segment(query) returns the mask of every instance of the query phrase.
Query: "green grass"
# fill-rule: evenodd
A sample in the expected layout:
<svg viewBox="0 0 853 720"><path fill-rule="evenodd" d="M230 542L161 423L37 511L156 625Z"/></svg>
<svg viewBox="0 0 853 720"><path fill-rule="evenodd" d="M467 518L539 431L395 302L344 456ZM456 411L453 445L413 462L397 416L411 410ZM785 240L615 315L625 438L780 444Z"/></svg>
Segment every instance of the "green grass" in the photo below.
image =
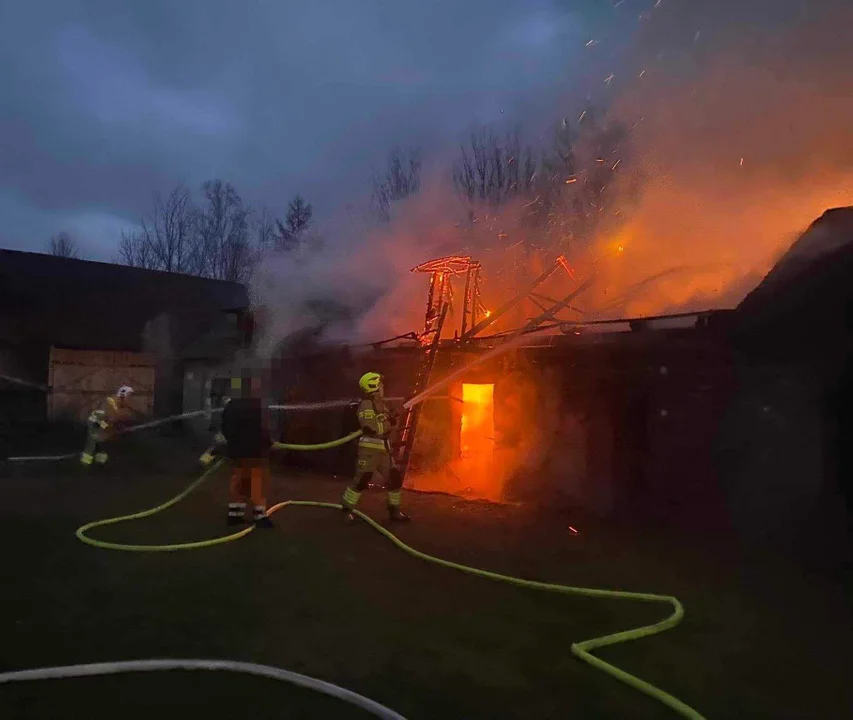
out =
<svg viewBox="0 0 853 720"><path fill-rule="evenodd" d="M1 478L0 547L4 548L3 592L0 596L0 670L159 657L200 657L244 660L282 667L352 688L412 718L675 718L654 701L572 658L571 642L654 621L668 613L665 606L548 595L467 576L411 559L365 525L346 527L333 511L287 507L276 516L278 527L223 546L184 553L138 554L98 550L79 543L72 533L82 522L152 507L178 492L189 482L192 457L167 464L129 450L108 473L87 475L60 467L18 468ZM677 594L688 612L684 624L664 635L604 650L602 657L662 687L712 718L842 718L853 702L846 675L852 656L850 613L836 589L815 578L797 579L751 564L740 553L712 553L661 533L640 536L584 520L421 495L406 498L416 522L399 531L416 548L456 561L524 577L589 586ZM68 680L0 686L0 718L230 718L254 711L275 718L367 717L343 704L273 681L232 674L176 673ZM174 509L154 518L93 531L100 538L128 542L178 542L224 534L225 478L222 474ZM273 499L337 500L343 482L324 478L278 479ZM371 495L363 505L379 517L382 497ZM567 533L568 523L581 526L580 537Z"/></svg>

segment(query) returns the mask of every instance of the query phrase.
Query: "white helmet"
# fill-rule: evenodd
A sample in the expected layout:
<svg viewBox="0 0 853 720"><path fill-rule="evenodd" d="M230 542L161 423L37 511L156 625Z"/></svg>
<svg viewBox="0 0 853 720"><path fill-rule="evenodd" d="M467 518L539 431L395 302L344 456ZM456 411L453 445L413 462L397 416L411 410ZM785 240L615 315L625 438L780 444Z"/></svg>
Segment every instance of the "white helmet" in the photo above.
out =
<svg viewBox="0 0 853 720"><path fill-rule="evenodd" d="M121 387L117 390L116 395L119 398L125 398L129 396L135 392L132 387L126 385Z"/></svg>

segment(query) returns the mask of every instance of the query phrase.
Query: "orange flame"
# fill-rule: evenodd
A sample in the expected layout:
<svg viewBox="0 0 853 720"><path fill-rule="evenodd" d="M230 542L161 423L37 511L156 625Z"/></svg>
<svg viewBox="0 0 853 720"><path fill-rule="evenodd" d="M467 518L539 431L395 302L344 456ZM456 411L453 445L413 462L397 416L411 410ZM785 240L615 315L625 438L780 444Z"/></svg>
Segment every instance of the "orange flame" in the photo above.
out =
<svg viewBox="0 0 853 720"><path fill-rule="evenodd" d="M462 410L459 443L460 452L459 475L465 487L459 488L463 494L500 502L503 492L502 473L496 473L494 465L495 447L494 384L476 384L462 383Z"/></svg>
<svg viewBox="0 0 853 720"><path fill-rule="evenodd" d="M460 450L463 458L484 451L490 454L494 446L494 384L472 384L464 383L462 387L462 397L463 407L460 434Z"/></svg>

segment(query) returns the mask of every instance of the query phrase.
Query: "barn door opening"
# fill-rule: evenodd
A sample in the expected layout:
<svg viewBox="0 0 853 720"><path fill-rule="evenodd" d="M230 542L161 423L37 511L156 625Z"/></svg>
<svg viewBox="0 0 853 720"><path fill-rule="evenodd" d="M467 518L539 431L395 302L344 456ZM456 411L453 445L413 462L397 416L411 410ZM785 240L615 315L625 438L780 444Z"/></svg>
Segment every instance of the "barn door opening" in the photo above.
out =
<svg viewBox="0 0 853 720"><path fill-rule="evenodd" d="M495 473L495 429L494 406L494 383L462 383L462 401L459 445L461 478L466 486L469 494L491 500L501 500L503 482L499 473Z"/></svg>

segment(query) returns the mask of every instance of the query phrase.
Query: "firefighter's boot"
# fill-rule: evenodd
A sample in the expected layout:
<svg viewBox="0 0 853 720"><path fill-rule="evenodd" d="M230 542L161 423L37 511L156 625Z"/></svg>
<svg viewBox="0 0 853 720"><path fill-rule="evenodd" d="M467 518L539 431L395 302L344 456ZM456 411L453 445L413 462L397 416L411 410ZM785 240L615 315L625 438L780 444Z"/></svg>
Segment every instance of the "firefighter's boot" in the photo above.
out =
<svg viewBox="0 0 853 720"><path fill-rule="evenodd" d="M353 524L356 520L356 516L354 510L361 497L363 486L366 484L364 475L358 477L356 487L348 486L345 491L341 501L341 507L346 524Z"/></svg>
<svg viewBox="0 0 853 720"><path fill-rule="evenodd" d="M388 506L389 520L392 522L407 522L411 520L410 516L402 512L398 506Z"/></svg>
<svg viewBox="0 0 853 720"><path fill-rule="evenodd" d="M255 506L253 513L253 520L256 528L269 529L274 528L275 524L271 518L268 515L264 506Z"/></svg>
<svg viewBox="0 0 853 720"><path fill-rule="evenodd" d="M245 519L246 503L233 502L228 505L228 515L227 524L230 526L235 526L245 524Z"/></svg>

